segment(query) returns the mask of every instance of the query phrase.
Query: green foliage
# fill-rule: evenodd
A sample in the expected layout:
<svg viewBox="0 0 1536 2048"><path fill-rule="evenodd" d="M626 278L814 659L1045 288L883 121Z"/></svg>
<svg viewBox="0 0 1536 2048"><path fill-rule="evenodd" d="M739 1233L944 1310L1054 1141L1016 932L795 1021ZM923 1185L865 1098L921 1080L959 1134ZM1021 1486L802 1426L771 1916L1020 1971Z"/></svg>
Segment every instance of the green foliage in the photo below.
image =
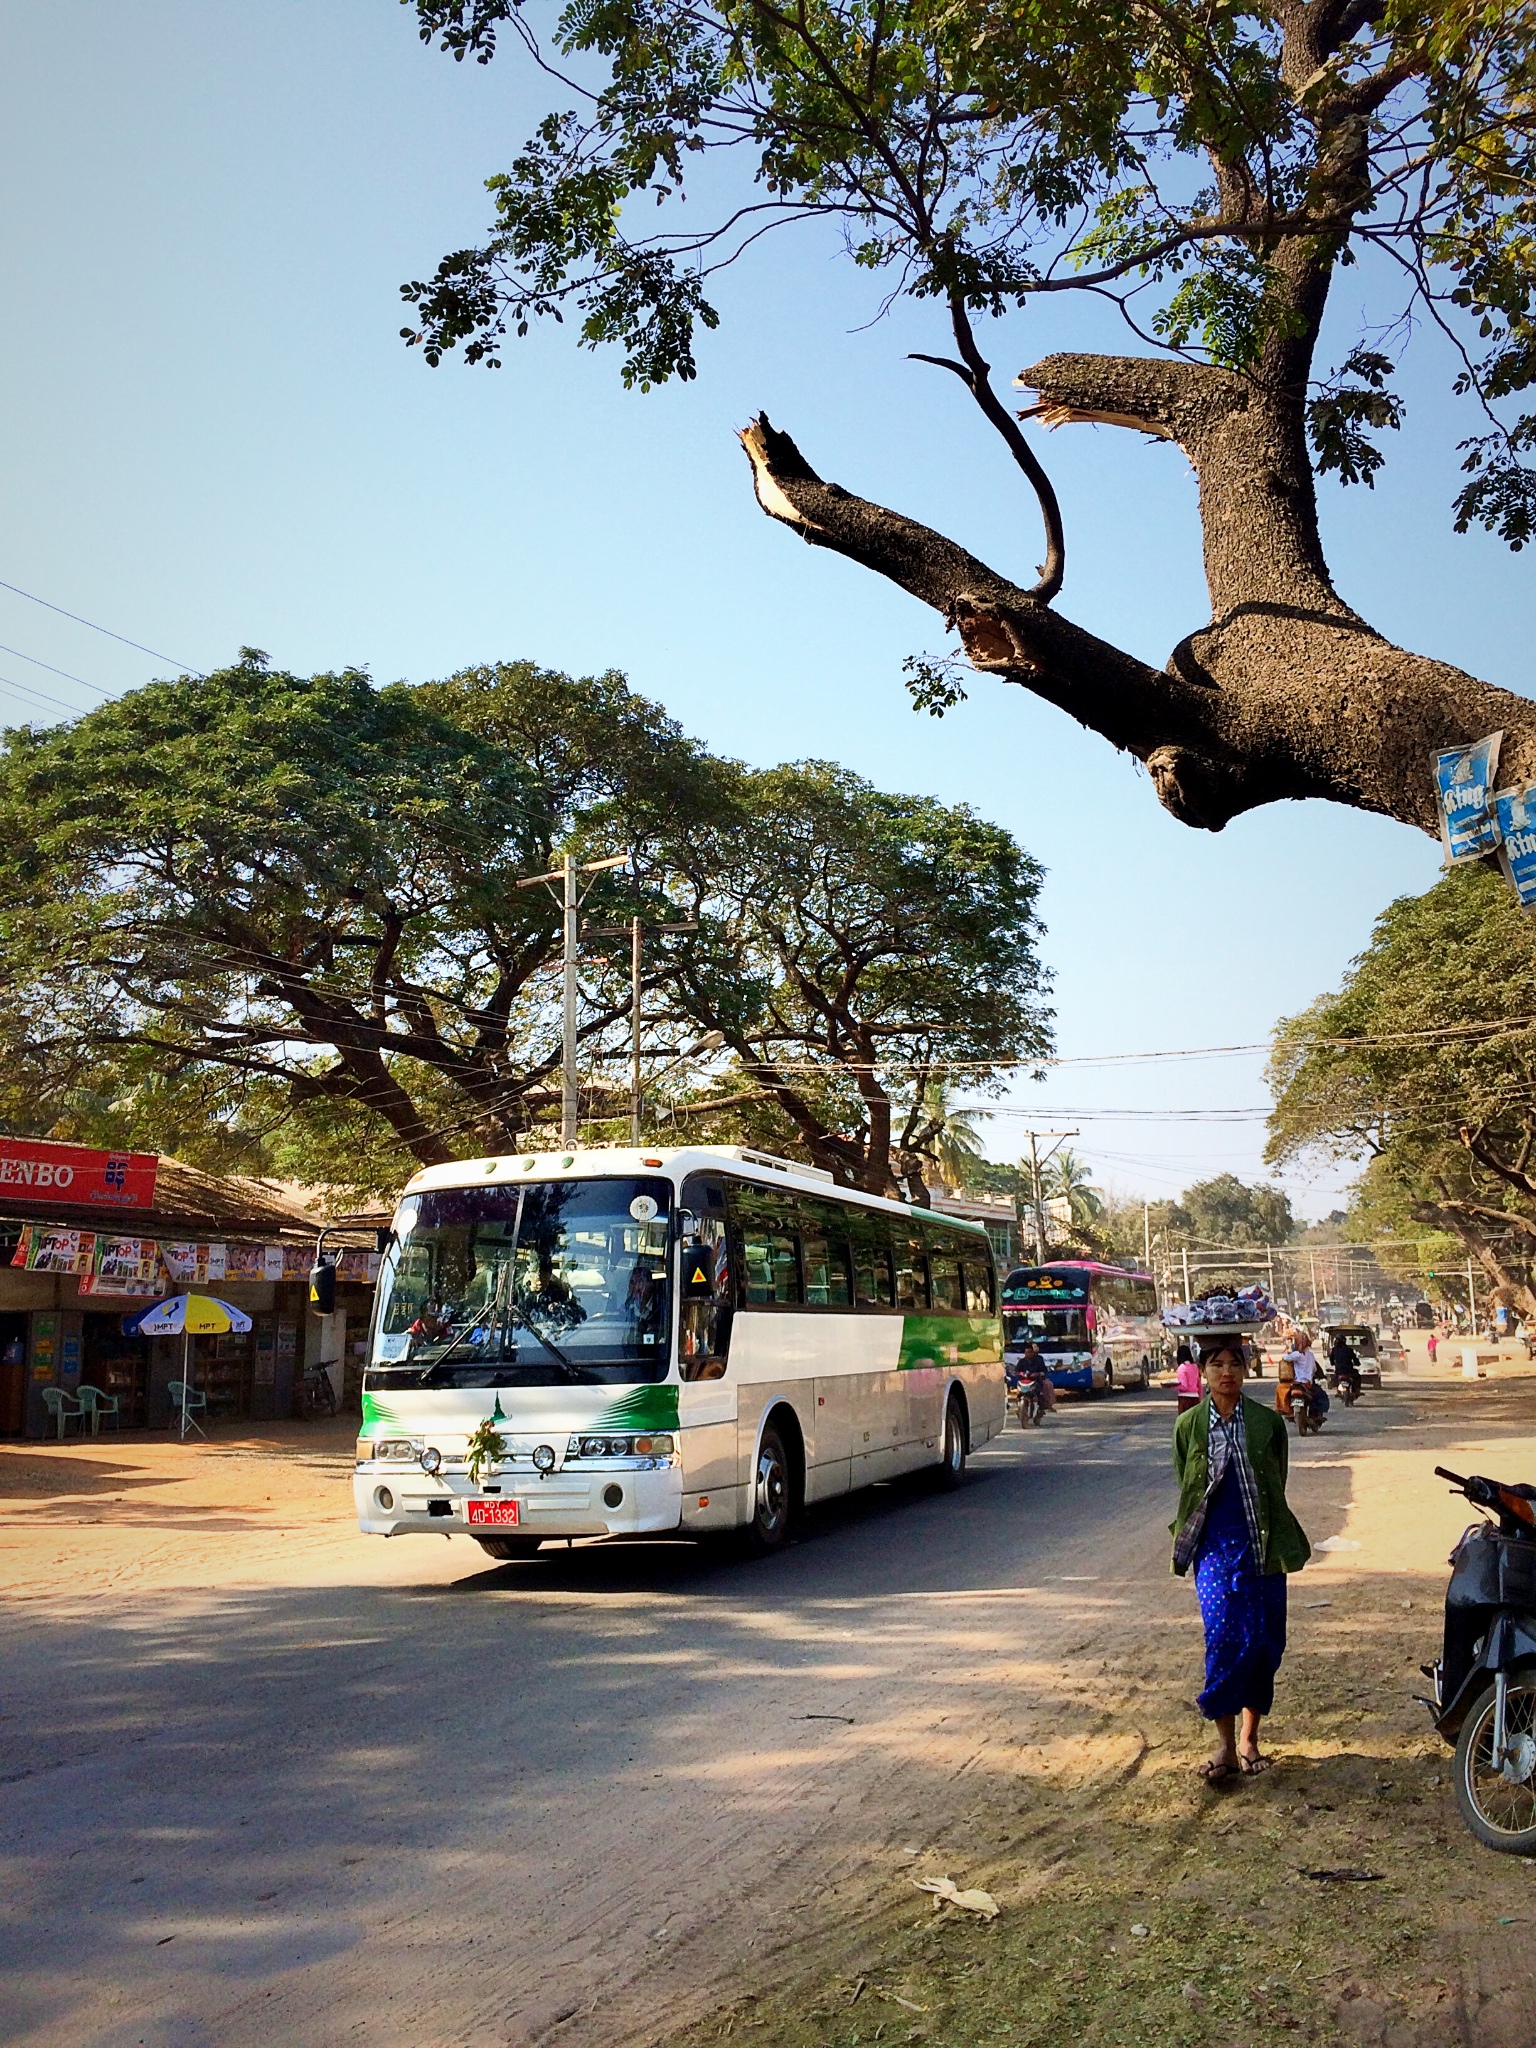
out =
<svg viewBox="0 0 1536 2048"><path fill-rule="evenodd" d="M59 728L10 732L0 756L0 954L7 991L0 1027L10 1053L0 1112L64 1134L172 1147L199 1164L301 1174L368 1195L395 1187L413 1162L510 1144L549 1107L559 1036L548 969L558 946L559 912L545 892L515 886L553 863L555 842L601 835L603 851L648 843L702 757L664 716L612 676L576 681L525 663L470 670L439 685L377 689L358 671L300 679L250 659L208 678L154 684ZM589 1037L613 1022L601 1009L585 1020ZM598 910L620 884L604 880L591 905Z"/></svg>
<svg viewBox="0 0 1536 2048"><path fill-rule="evenodd" d="M888 1188L894 1155L902 1172L924 1172L946 1117L935 1127L933 1086L944 1065L964 1071L966 1093L993 1093L1006 1062L1044 1055L1051 1049L1048 979L1037 954L1040 867L1007 834L963 807L884 793L832 764L810 762L767 770L723 771L714 811L677 821L671 892L679 915L698 918L699 931L676 941L667 975L680 1012L701 1029L719 1033L733 1064L716 1093L759 1098L745 1105L760 1142L798 1151L852 1184ZM720 1129L692 1114L690 1128Z"/></svg>
<svg viewBox="0 0 1536 2048"><path fill-rule="evenodd" d="M714 1031L717 1048L660 1078L654 1104L691 1132L834 1156L843 1176L886 1184L893 1141L920 1164L964 1119L934 1112L934 1062L954 1056L985 1087L994 1062L1047 1049L1050 1031L1035 943L1039 869L1007 835L964 810L884 793L822 764L757 772L714 759L614 674L577 680L523 662L473 668L438 683L378 690L360 673L302 678L271 671L255 656L209 678L156 684L57 729L8 733L0 754L0 1127L175 1152L196 1164L318 1182L358 1199L390 1195L419 1162L517 1148L559 1107L559 909L546 890L516 884L555 865L557 849L629 856L623 869L592 877L584 914L592 924L700 920L698 933L652 934L646 953L646 1049L669 1058ZM586 951L580 1032L591 1136L623 1141L623 1123L601 1118L627 1102L628 946Z"/></svg>
<svg viewBox="0 0 1536 2048"><path fill-rule="evenodd" d="M504 1436L497 1429L493 1418L487 1418L480 1423L467 1439L465 1461L466 1471L472 1485L478 1485L486 1471L505 1457L507 1448Z"/></svg>
<svg viewBox="0 0 1536 2048"><path fill-rule="evenodd" d="M1306 406L1307 429L1320 472L1336 472L1342 485L1362 482L1373 489L1375 474L1386 459L1367 437L1367 430L1400 429L1404 410L1401 400L1385 388L1386 379L1394 372L1394 364L1378 351L1360 348L1351 352L1334 378ZM1352 375L1364 380L1352 386L1342 381Z"/></svg>
<svg viewBox="0 0 1536 2048"><path fill-rule="evenodd" d="M1487 1265L1490 1258L1511 1287L1528 1286L1536 1222L1536 958L1532 930L1499 873L1480 865L1454 868L1422 896L1398 899L1377 921L1371 944L1353 964L1342 988L1277 1026L1270 1076L1275 1097L1268 1156L1278 1164L1313 1154L1363 1166L1354 1211L1358 1227L1389 1236L1445 1232Z"/></svg>
<svg viewBox="0 0 1536 2048"><path fill-rule="evenodd" d="M495 211L489 236L403 289L418 322L404 332L435 363L451 348L493 363L504 332L575 307L584 344L618 343L630 384L695 375L695 329L716 324L707 283L771 229L820 218L837 225L849 255L891 294L938 300L953 313L994 315L1057 291L1088 291L1120 302L1140 339L1302 390L1332 268L1367 248L1388 252L1407 288L1388 318L1421 312L1449 325L1467 354L1459 389L1489 411L1491 433L1464 443L1471 480L1456 503L1458 524L1481 520L1517 546L1529 535L1536 489L1527 463L1533 417L1518 407L1536 376L1536 12L1518 0L1392 0L1375 10L1315 3L1293 19L1245 0L1174 0L1151 9L1050 0L1000 10L992 0L812 0L787 10L772 0L571 0L549 19L550 53L540 47L537 8L520 0L410 0L423 41L486 64L504 27L555 76L569 66L593 89L581 110L550 111L491 189ZM1369 485L1382 458L1367 433L1399 425L1401 413L1363 350L1311 399L1310 426L1320 468Z"/></svg>

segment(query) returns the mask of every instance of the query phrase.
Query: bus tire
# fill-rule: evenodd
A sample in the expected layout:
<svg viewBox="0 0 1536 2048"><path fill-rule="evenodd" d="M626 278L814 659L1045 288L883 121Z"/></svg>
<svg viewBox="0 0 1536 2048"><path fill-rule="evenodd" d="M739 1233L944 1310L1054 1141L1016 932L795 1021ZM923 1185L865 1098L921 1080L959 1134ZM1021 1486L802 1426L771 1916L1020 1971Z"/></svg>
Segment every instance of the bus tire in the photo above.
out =
<svg viewBox="0 0 1536 2048"><path fill-rule="evenodd" d="M954 1490L964 1480L970 1445L970 1430L964 1399L957 1389L952 1389L948 1397L945 1413L941 1460L937 1470L936 1483L941 1490Z"/></svg>
<svg viewBox="0 0 1536 2048"><path fill-rule="evenodd" d="M746 1550L753 1556L767 1556L783 1547L789 1536L794 1504L793 1470L779 1425L771 1419L765 1426L759 1441L753 1481L752 1514L744 1533Z"/></svg>
<svg viewBox="0 0 1536 2048"><path fill-rule="evenodd" d="M487 1555L499 1561L509 1561L531 1557L538 1553L542 1539L532 1536L514 1536L507 1535L475 1537L476 1541Z"/></svg>

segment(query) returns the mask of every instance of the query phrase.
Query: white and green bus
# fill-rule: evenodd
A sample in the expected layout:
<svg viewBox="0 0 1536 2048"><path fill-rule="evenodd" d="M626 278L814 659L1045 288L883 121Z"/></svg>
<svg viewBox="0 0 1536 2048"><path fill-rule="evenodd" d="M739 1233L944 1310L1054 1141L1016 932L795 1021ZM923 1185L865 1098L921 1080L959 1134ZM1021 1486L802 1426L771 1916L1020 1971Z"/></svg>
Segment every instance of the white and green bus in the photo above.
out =
<svg viewBox="0 0 1536 2048"><path fill-rule="evenodd" d="M741 1147L583 1150L461 1162L420 1171L404 1191L379 1276L355 1475L355 1504L366 1534L467 1533L498 1559L531 1555L543 1540L740 1530L758 1551L782 1544L802 1507L927 1466L950 1485L961 1479L969 1451L1002 1429L1006 1401L993 1255L983 1227L843 1189L822 1171ZM470 1460L470 1439L487 1423L501 1447L489 1464Z"/></svg>

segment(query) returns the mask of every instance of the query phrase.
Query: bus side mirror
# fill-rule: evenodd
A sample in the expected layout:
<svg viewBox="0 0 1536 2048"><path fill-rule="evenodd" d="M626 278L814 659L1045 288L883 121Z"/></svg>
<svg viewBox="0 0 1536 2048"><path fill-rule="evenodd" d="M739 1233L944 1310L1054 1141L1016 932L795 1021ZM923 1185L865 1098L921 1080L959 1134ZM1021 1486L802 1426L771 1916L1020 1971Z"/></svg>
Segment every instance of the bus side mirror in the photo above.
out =
<svg viewBox="0 0 1536 2048"><path fill-rule="evenodd" d="M713 1300L715 1285L715 1257L713 1251L701 1242L694 1241L683 1244L681 1258L681 1291L683 1300Z"/></svg>
<svg viewBox="0 0 1536 2048"><path fill-rule="evenodd" d="M320 1258L309 1271L309 1303L313 1312L320 1315L330 1315L336 1311L336 1269L333 1263Z"/></svg>

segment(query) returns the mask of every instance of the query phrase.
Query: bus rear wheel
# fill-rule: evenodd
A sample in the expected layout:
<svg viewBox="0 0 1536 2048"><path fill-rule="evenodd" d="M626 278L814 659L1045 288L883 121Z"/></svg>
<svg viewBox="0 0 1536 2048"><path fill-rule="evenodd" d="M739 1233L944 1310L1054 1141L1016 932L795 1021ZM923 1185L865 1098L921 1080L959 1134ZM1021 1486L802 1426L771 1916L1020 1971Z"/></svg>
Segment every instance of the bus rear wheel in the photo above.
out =
<svg viewBox="0 0 1536 2048"><path fill-rule="evenodd" d="M789 1463L782 1438L776 1426L770 1422L764 1429L759 1443L754 1480L753 1513L745 1533L749 1552L760 1556L770 1554L783 1546L789 1534L792 1504L792 1483Z"/></svg>

